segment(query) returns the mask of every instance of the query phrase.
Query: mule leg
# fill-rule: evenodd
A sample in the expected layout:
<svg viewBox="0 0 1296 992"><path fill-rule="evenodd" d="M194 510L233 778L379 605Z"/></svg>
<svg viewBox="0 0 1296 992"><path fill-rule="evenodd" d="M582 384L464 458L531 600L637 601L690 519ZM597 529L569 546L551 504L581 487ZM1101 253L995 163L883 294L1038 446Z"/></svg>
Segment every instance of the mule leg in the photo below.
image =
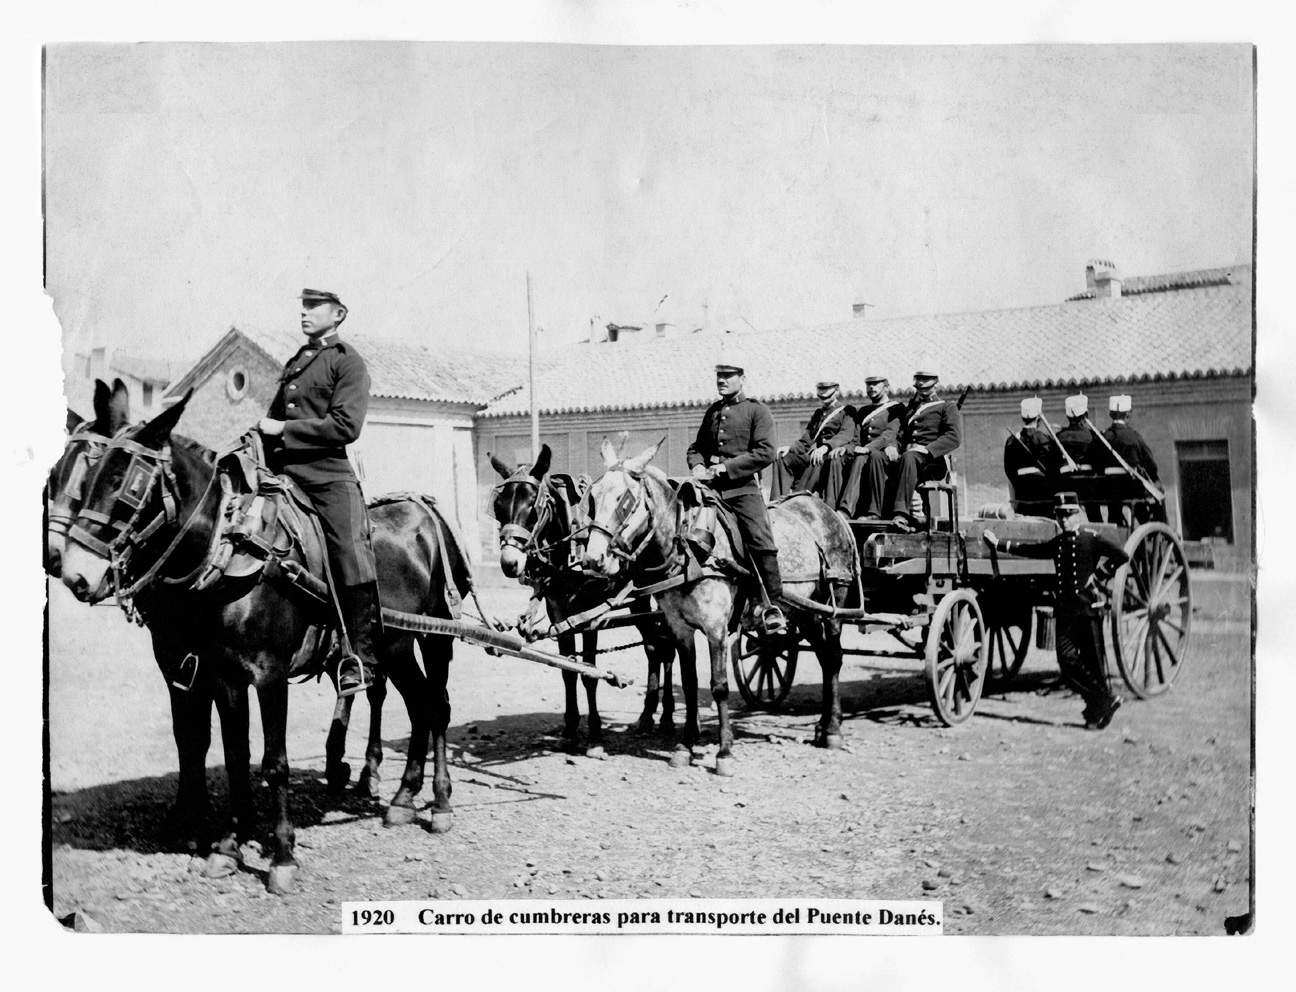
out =
<svg viewBox="0 0 1296 992"><path fill-rule="evenodd" d="M448 673L453 651L453 640L447 637L421 638L425 667L428 674L428 696L431 707L431 731L434 766L433 788L434 794L431 809L430 829L434 834L450 831L452 824L451 793L452 789L446 753L446 737L451 717L451 707L448 692Z"/></svg>
<svg viewBox="0 0 1296 992"><path fill-rule="evenodd" d="M673 767L682 767L691 763L699 736L697 700L696 653L691 631L689 637L677 643L677 653L680 663L686 707L685 726L672 754L670 762Z"/></svg>
<svg viewBox="0 0 1296 992"><path fill-rule="evenodd" d="M732 775L734 771L732 754L733 734L728 707L729 688L728 683L728 665L729 655L726 629L722 626L719 631L708 632L707 637L711 665L710 690L717 709L719 733L719 742L716 761L716 774L724 776Z"/></svg>
<svg viewBox="0 0 1296 992"><path fill-rule="evenodd" d="M563 671L562 675L564 683L565 696L564 723L562 737L566 750L571 753L575 752L579 737L579 722L580 718L577 691L577 674L573 672ZM572 633L558 637L557 644L559 653L569 657L575 654L575 637Z"/></svg>
<svg viewBox="0 0 1296 992"><path fill-rule="evenodd" d="M659 643L658 649L661 654L664 673L664 678L661 715L659 723L659 731L669 739L673 739L676 732L674 720L675 700L673 679L676 651L674 644L666 639Z"/></svg>
<svg viewBox="0 0 1296 992"><path fill-rule="evenodd" d="M294 856L295 834L290 817L290 773L286 749L286 734L288 714L288 686L286 680L272 678L257 689L265 745L261 771L271 790L274 821L271 840L270 865L266 887L273 896L287 894L294 890L298 866Z"/></svg>
<svg viewBox="0 0 1296 992"><path fill-rule="evenodd" d="M841 713L839 686L839 675L842 663L842 653L839 622L827 621L813 625L813 647L822 669L822 689L821 716L817 724L814 739L815 746L836 749L842 748Z"/></svg>
<svg viewBox="0 0 1296 992"><path fill-rule="evenodd" d="M600 680L594 677L581 675L581 679L586 693L588 733L585 753L587 757L603 759L605 755L602 721L597 708L597 693ZM591 632L584 635L583 639L582 659L584 663L593 666L597 663L597 632Z"/></svg>
<svg viewBox="0 0 1296 992"><path fill-rule="evenodd" d="M375 800L379 798L380 778L380 768L383 758L382 721L382 713L387 693L387 676L385 671L380 670L367 690L366 695L370 717L369 732L365 755L365 764L356 785L356 792L363 797Z"/></svg>
<svg viewBox="0 0 1296 992"><path fill-rule="evenodd" d="M397 826L414 822L416 818L415 796L422 790L433 706L428 678L418 669L413 656L413 638L409 638L405 650L388 653L386 660L391 680L404 699L411 725L405 766L398 789L383 819L386 826ZM424 654L425 665L431 671L427 650ZM421 638L421 643L426 644L431 638Z"/></svg>
<svg viewBox="0 0 1296 992"><path fill-rule="evenodd" d="M651 733L660 693L660 681L661 663L654 648L645 641L645 651L648 662L648 669L643 709L637 723L637 728L640 733Z"/></svg>
<svg viewBox="0 0 1296 992"><path fill-rule="evenodd" d="M210 840L210 806L206 778L206 758L210 747L213 698L209 688L199 683L186 693L168 684L173 728L179 768L177 794L165 822L164 829L168 842L189 853L200 853Z"/></svg>
<svg viewBox="0 0 1296 992"><path fill-rule="evenodd" d="M331 795L340 795L345 788L350 778L351 766L343 760L354 695L337 699L326 743L326 790Z"/></svg>
<svg viewBox="0 0 1296 992"><path fill-rule="evenodd" d="M214 698L220 722L229 791L229 812L225 831L214 846L204 871L205 876L211 878L227 876L238 870L242 862L239 844L250 836L255 823L255 814L252 799L249 766L249 715L246 683L221 680L216 687Z"/></svg>

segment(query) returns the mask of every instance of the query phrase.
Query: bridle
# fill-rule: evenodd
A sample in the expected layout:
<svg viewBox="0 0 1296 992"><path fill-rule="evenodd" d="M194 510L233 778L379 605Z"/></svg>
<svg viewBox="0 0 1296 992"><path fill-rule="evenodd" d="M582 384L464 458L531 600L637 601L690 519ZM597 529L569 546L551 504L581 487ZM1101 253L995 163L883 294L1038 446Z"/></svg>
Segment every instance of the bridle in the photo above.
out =
<svg viewBox="0 0 1296 992"><path fill-rule="evenodd" d="M609 526L604 526L597 521L591 505L586 526L591 532L602 533L608 541L610 553L629 563L637 559L649 543L653 534L650 490L643 480L643 472L626 467L622 461L607 467L605 475L615 472L624 473L631 481L614 508Z"/></svg>
<svg viewBox="0 0 1296 992"><path fill-rule="evenodd" d="M204 491L194 505L194 509L162 553L138 579L129 582L130 568L135 552L163 528L176 525L179 519L179 496L169 444L159 450L147 447L132 439L118 436L106 443L99 459L112 450L125 450L131 457L106 511L82 508L74 525L68 531L69 539L98 557L109 560L117 599L127 613L131 613L130 599L153 581L197 520L218 473L213 471ZM112 534L107 541L93 535L80 524L83 519ZM194 572L179 578L162 577L167 584L181 584L192 580L204 568L201 562ZM152 505L155 490L161 506L153 517L144 523L147 509Z"/></svg>
<svg viewBox="0 0 1296 992"><path fill-rule="evenodd" d="M529 517L535 518L531 528L512 522L501 525L499 537L500 549L511 547L525 555L529 555L535 548L535 536L547 521L553 498L546 487L528 473L519 472L494 487L491 492L492 507L507 486L523 486L535 492Z"/></svg>
<svg viewBox="0 0 1296 992"><path fill-rule="evenodd" d="M47 531L66 537L76 517L72 507L83 499L85 481L91 470L98 462L111 439L90 429L91 422L84 422L71 433L65 445L65 450L76 444L84 446L73 455L72 464L63 481L56 491L49 494L47 510Z"/></svg>

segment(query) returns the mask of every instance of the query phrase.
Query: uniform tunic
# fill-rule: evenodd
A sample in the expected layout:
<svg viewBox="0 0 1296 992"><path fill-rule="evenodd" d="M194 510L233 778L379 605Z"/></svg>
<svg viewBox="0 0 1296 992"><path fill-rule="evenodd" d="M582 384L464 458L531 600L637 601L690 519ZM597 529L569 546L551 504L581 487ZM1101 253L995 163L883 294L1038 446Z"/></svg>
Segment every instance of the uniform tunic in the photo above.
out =
<svg viewBox="0 0 1296 992"><path fill-rule="evenodd" d="M784 456L775 458L770 497L774 499L794 489L815 492L823 488L819 485L829 455L834 451L849 445L855 433L849 407L839 401L835 401L828 407L819 406L812 414L805 430ZM813 465L810 456L815 449L825 445L830 449L819 465Z"/></svg>
<svg viewBox="0 0 1296 992"><path fill-rule="evenodd" d="M886 400L856 409L854 421L855 431L848 454L834 462L830 469L828 489L837 493L837 498L832 505L853 517L870 513L880 515L885 511L886 463L885 448L898 446L898 436L903 423L904 404L898 401ZM866 478L867 482L866 502L861 502Z"/></svg>
<svg viewBox="0 0 1296 992"><path fill-rule="evenodd" d="M1013 491L1015 507L1020 514L1046 514L1051 506L1053 494L1057 488L1057 473L1062 463L1061 453L1047 432L1037 427L1023 426L1019 432L1006 440L1003 456L1004 470Z"/></svg>
<svg viewBox="0 0 1296 992"><path fill-rule="evenodd" d="M1075 479L1070 464L1064 461L1059 475L1058 488L1063 489L1074 489L1081 500L1087 517L1092 522L1102 522L1101 498L1105 480L1095 478L1093 473L1102 473L1107 466L1114 463L1089 426L1082 419L1072 421L1057 432L1059 442L1078 467L1081 477Z"/></svg>
<svg viewBox="0 0 1296 992"><path fill-rule="evenodd" d="M1158 468L1151 451L1138 431L1121 421L1116 421L1102 434L1121 457L1134 468L1142 472L1153 482L1159 482Z"/></svg>
<svg viewBox="0 0 1296 992"><path fill-rule="evenodd" d="M1097 607L1090 585L1105 558L1104 570L1113 571L1130 559L1120 545L1091 528L1081 527L1074 531L1063 531L1049 540L1041 542L1001 541L998 546L1004 553L1036 559L1052 559L1055 567L1054 610L1057 623L1056 650L1061 671L1084 696L1089 710L1095 710L1110 698L1102 625L1103 610Z"/></svg>
<svg viewBox="0 0 1296 992"><path fill-rule="evenodd" d="M759 486L758 473L773 462L775 451L773 418L765 404L739 393L719 400L707 408L694 441L686 454L688 467L725 465L725 472L711 480L711 485L735 512L745 541L752 552L776 552L763 495Z"/></svg>
<svg viewBox="0 0 1296 992"><path fill-rule="evenodd" d="M355 349L331 336L318 340L308 340L286 364L267 416L286 422L281 436L266 439L267 458L272 468L292 478L312 502L321 520L334 580L345 587L376 581L376 569L362 491L346 454L346 446L358 439L368 407L370 379L363 359Z"/></svg>
<svg viewBox="0 0 1296 992"><path fill-rule="evenodd" d="M892 482L891 514L909 515L914 492L919 482L943 477L948 469L944 457L956 449L961 442L958 408L954 402L934 397L924 402L915 395L906 406L898 439L902 455L895 467ZM926 452L915 450L918 446L926 447Z"/></svg>

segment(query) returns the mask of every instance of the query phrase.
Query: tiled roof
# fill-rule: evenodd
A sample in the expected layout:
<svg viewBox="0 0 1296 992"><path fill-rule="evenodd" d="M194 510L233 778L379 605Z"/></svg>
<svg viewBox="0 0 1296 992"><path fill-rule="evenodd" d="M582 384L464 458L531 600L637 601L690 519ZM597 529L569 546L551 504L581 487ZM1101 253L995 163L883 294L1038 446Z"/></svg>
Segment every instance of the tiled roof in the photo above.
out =
<svg viewBox="0 0 1296 992"><path fill-rule="evenodd" d="M1122 281L1121 292L1123 296L1174 291L1185 289L1235 284L1240 285L1249 285L1252 277L1251 265L1238 266L1202 269L1145 276L1133 276ZM1068 298L1068 302L1095 298L1093 291L1088 290Z"/></svg>
<svg viewBox="0 0 1296 992"><path fill-rule="evenodd" d="M710 403L715 395L713 367L719 357L721 341L741 354L751 394L765 400L809 399L817 379L826 371L836 372L845 392L862 393L864 376L882 373L903 389L916 369L930 364L946 388L1040 388L1098 381L1123 381L1249 373L1252 367L1251 294L1249 277L1244 282L1016 309L870 320L860 319L800 330L733 335L700 333L674 338L573 346L550 358L552 364L536 377L541 413L636 409ZM516 415L528 412L528 394L524 386L487 406L482 416Z"/></svg>
<svg viewBox="0 0 1296 992"><path fill-rule="evenodd" d="M115 350L109 362L109 369L141 380L165 385L172 381L184 367L182 363L174 363L164 359L139 357L131 353Z"/></svg>
<svg viewBox="0 0 1296 992"><path fill-rule="evenodd" d="M365 361L371 377L371 394L380 397L483 405L526 378L525 358L439 346L434 347L374 337L366 333L356 336L355 345ZM193 368L199 369L213 352L223 346L231 334L241 334L277 364L285 363L303 343L302 335L284 331L266 331L241 325L230 330ZM183 380L172 389L172 393L189 384Z"/></svg>

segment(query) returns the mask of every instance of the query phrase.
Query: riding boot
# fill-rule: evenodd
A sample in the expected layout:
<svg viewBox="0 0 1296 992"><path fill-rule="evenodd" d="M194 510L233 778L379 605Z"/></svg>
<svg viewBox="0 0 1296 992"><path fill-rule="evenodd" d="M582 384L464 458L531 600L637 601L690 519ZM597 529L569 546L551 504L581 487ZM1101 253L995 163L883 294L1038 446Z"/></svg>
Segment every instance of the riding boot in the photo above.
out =
<svg viewBox="0 0 1296 992"><path fill-rule="evenodd" d="M781 608L775 603L782 596L782 584L776 551L751 552L751 558L759 575L766 598L762 614L763 625L768 634L780 634L786 631L786 619Z"/></svg>
<svg viewBox="0 0 1296 992"><path fill-rule="evenodd" d="M382 631L381 611L376 582L342 587L340 596L343 614L352 651L349 655L343 653L338 670L338 697L349 696L365 690L371 684L377 663L375 645Z"/></svg>

